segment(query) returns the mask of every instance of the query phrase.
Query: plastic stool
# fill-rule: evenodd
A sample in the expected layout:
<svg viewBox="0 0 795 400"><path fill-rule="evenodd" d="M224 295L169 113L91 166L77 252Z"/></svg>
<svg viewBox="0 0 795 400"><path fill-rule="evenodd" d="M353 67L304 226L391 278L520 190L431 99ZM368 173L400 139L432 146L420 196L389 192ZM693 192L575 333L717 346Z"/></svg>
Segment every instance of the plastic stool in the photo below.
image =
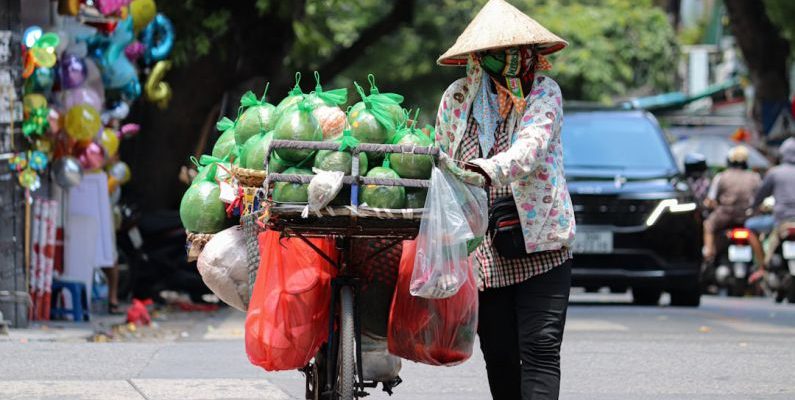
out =
<svg viewBox="0 0 795 400"><path fill-rule="evenodd" d="M85 321L89 320L88 296L85 283L78 281L69 281L58 279L54 279L52 285L52 297L51 318L56 319L63 316L71 314L75 322ZM72 299L72 308L68 309L63 307L56 307L61 293L64 289L69 291Z"/></svg>

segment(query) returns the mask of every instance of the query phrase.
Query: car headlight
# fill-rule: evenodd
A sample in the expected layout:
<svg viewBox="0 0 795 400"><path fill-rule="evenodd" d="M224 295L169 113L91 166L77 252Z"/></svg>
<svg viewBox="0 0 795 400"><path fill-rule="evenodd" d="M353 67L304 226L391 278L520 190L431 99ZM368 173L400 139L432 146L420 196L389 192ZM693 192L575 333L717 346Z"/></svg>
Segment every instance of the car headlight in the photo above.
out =
<svg viewBox="0 0 795 400"><path fill-rule="evenodd" d="M681 203L676 199L666 199L661 201L648 217L646 223L647 226L651 226L655 224L665 211L673 213L677 213L694 211L697 207L696 203L692 202Z"/></svg>

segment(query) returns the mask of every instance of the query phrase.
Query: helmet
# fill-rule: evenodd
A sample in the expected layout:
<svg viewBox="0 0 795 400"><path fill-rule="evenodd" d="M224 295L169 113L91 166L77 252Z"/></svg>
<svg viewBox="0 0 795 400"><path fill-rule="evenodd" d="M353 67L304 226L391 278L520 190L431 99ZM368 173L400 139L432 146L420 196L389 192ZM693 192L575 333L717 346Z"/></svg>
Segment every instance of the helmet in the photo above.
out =
<svg viewBox="0 0 795 400"><path fill-rule="evenodd" d="M690 153L685 156L684 160L684 164L685 174L688 176L698 173L702 173L707 170L707 166L706 159L704 155L699 153Z"/></svg>
<svg viewBox="0 0 795 400"><path fill-rule="evenodd" d="M739 145L741 146L736 146L730 149L728 153L727 158L729 164L736 164L747 163L749 156L749 152L746 146Z"/></svg>

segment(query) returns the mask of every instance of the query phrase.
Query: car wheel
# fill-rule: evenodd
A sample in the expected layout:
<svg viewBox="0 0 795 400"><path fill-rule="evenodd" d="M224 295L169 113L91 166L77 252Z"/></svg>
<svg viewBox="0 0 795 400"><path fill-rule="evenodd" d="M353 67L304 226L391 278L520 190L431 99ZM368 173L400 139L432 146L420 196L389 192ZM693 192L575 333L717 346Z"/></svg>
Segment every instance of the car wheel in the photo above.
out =
<svg viewBox="0 0 795 400"><path fill-rule="evenodd" d="M662 290L653 288L632 288L633 299L633 303L637 305L658 305L662 292Z"/></svg>
<svg viewBox="0 0 795 400"><path fill-rule="evenodd" d="M700 303L701 294L699 288L695 288L691 289L677 290L670 291L671 302L671 306L690 307L698 307Z"/></svg>

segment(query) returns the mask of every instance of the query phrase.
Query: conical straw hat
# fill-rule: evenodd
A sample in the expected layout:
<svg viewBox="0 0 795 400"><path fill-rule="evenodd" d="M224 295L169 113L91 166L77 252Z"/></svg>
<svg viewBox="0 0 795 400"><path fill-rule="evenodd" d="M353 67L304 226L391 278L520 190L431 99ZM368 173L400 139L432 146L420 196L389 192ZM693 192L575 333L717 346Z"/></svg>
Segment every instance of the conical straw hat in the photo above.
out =
<svg viewBox="0 0 795 400"><path fill-rule="evenodd" d="M554 34L537 22L504 0L490 0L480 11L457 39L454 45L441 56L436 62L440 65L458 66L466 64L468 54L492 49L519 46L536 45L540 48L540 54L550 54L560 50L569 45L566 41Z"/></svg>

